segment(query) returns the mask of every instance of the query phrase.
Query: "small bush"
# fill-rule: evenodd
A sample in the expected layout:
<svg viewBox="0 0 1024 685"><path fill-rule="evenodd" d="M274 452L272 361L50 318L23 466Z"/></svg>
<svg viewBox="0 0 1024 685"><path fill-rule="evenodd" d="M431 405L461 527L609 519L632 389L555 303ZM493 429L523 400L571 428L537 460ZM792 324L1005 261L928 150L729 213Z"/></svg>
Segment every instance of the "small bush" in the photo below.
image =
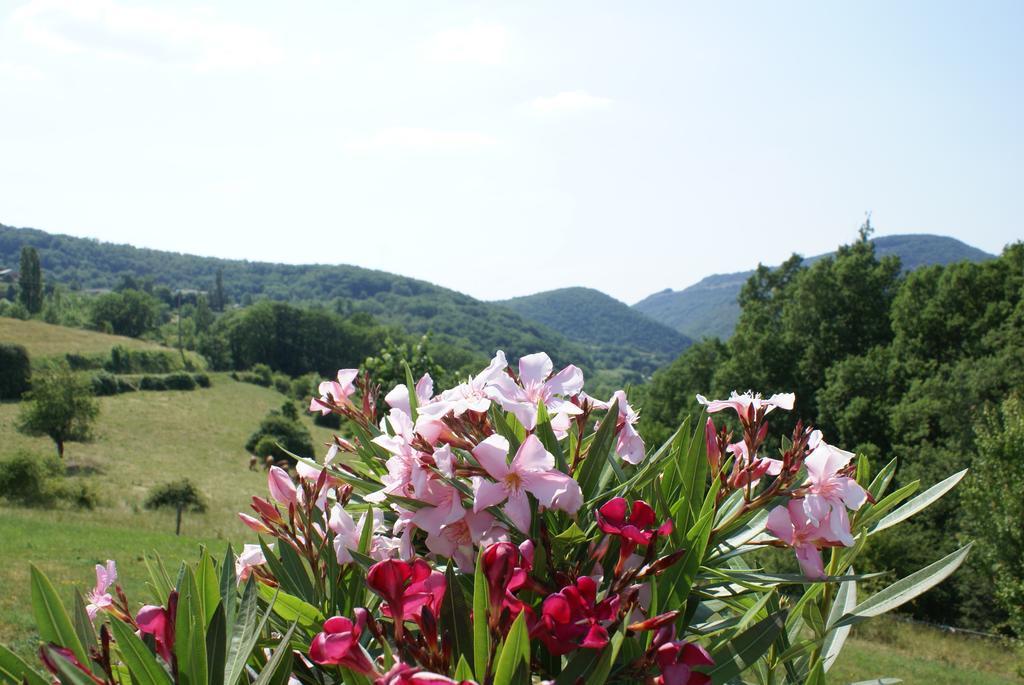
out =
<svg viewBox="0 0 1024 685"><path fill-rule="evenodd" d="M93 376L90 381L93 393L98 396L107 396L137 391L139 388L128 379L124 377L104 372L102 372Z"/></svg>
<svg viewBox="0 0 1024 685"><path fill-rule="evenodd" d="M19 399L30 387L31 371L29 355L25 347L17 344L0 344L0 400L7 399Z"/></svg>
<svg viewBox="0 0 1024 685"><path fill-rule="evenodd" d="M83 480L64 478L60 463L52 457L41 457L22 451L7 459L0 462L0 496L17 505L29 507L50 507L63 503L82 508L93 509L99 501L93 488Z"/></svg>
<svg viewBox="0 0 1024 685"><path fill-rule="evenodd" d="M118 345L112 348L109 359L104 363L104 368L112 373L127 374L135 373L154 374L164 374L180 370L184 366L181 358L177 353L165 350L130 350L122 346Z"/></svg>
<svg viewBox="0 0 1024 685"><path fill-rule="evenodd" d="M341 416L332 412L325 415L318 412L313 414L313 421L315 425L335 430L340 430L341 426Z"/></svg>
<svg viewBox="0 0 1024 685"><path fill-rule="evenodd" d="M74 371L92 370L103 369L107 359L102 355L85 355L74 353L66 353L65 358L69 367Z"/></svg>
<svg viewBox="0 0 1024 685"><path fill-rule="evenodd" d="M140 379L139 386L141 390L152 391L163 391L168 389L164 376L145 375Z"/></svg>
<svg viewBox="0 0 1024 685"><path fill-rule="evenodd" d="M196 373L193 373L192 376L196 384L197 385L202 388L207 388L211 387L211 380L208 374L200 372Z"/></svg>
<svg viewBox="0 0 1024 685"><path fill-rule="evenodd" d="M291 379L287 376L283 374L275 374L273 377L273 387L279 392L285 395L289 395L291 391Z"/></svg>
<svg viewBox="0 0 1024 685"><path fill-rule="evenodd" d="M307 429L300 423L287 417L276 411L272 411L262 421L258 429L250 437L245 446L247 451L261 457L272 456L275 460L286 459L292 460L288 452L304 457L314 457L314 449L311 437Z"/></svg>
<svg viewBox="0 0 1024 685"><path fill-rule="evenodd" d="M151 489L144 505L148 509L168 508L176 510L176 535L180 535L182 515L183 512L188 511L199 513L205 512L207 507L204 497L192 482L187 479L160 484Z"/></svg>
<svg viewBox="0 0 1024 685"><path fill-rule="evenodd" d="M273 373L270 367L265 364L258 363L253 366L249 375L253 379L246 381L265 387L270 387L273 382Z"/></svg>
<svg viewBox="0 0 1024 685"><path fill-rule="evenodd" d="M196 381L191 374L184 372L170 373L164 377L164 383L167 390L185 390L189 391L194 390L197 386Z"/></svg>

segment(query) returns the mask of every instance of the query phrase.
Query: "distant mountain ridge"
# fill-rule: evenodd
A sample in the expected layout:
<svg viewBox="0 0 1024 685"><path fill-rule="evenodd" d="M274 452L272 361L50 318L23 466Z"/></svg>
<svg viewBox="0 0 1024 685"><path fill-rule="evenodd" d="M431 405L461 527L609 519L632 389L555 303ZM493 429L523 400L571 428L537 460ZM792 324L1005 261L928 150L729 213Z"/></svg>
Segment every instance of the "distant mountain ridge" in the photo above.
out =
<svg viewBox="0 0 1024 685"><path fill-rule="evenodd" d="M710 337L729 338L739 317L740 309L736 300L743 285L755 271L749 271L711 275L693 285L678 291L667 289L653 294L634 304L634 309L665 325L674 329L695 340ZM899 257L905 270L913 270L923 266L937 264L941 265L962 261L984 261L995 256L953 238L928 234L902 234L872 238L877 254L881 256L895 255ZM805 263L810 263L834 253L805 258Z"/></svg>
<svg viewBox="0 0 1024 685"><path fill-rule="evenodd" d="M516 312L526 318L548 326L573 341L588 345L590 353L607 366L623 366L626 361L643 354L649 358L649 364L638 364L634 370L647 373L673 360L693 342L690 338L598 290L582 287L570 287L494 302Z"/></svg>

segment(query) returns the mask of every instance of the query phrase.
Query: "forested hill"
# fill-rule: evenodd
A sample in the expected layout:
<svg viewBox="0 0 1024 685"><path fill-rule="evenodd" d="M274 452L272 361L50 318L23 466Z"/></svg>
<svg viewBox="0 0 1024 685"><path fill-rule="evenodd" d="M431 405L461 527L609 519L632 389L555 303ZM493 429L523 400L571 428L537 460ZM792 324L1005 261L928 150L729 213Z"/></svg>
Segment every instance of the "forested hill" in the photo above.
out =
<svg viewBox="0 0 1024 685"><path fill-rule="evenodd" d="M589 346L591 355L604 365L621 366L623 360L643 355L649 356L653 368L669 363L691 344L692 340L677 331L654 320L623 303L595 289L579 287L569 287L496 302L532 320L548 326L572 340Z"/></svg>
<svg viewBox="0 0 1024 685"><path fill-rule="evenodd" d="M506 308L422 281L393 274L346 265L293 265L212 258L121 245L0 225L0 268L17 268L21 246L30 245L37 249L46 280L81 289L114 288L125 275L175 289L212 290L218 271L222 271L224 288L230 301L243 304L258 298L294 302L333 302L346 309L367 312L384 323L396 325L414 333L431 331L439 341L448 341L489 356L497 349L504 349L512 358L540 350L546 351L558 362L595 366L583 346Z"/></svg>
<svg viewBox="0 0 1024 685"><path fill-rule="evenodd" d="M742 286L755 271L749 271L708 276L697 283L679 291L668 289L653 294L633 305L634 309L696 340L708 337L728 338L733 332L740 312L737 297ZM878 257L893 255L900 257L904 270L912 270L925 265L943 265L963 261L978 262L990 259L995 256L950 237L926 234L907 234L877 237L873 239ZM810 263L835 253L807 258L806 262Z"/></svg>

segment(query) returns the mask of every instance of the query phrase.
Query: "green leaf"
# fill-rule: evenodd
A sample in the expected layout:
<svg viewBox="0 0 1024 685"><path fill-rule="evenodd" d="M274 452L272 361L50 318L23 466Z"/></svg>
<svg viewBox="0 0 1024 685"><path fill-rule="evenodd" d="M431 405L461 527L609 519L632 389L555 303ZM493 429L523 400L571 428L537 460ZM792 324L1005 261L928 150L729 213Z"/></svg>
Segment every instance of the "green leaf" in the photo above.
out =
<svg viewBox="0 0 1024 685"><path fill-rule="evenodd" d="M174 589L174 585L170 579L169 575L159 555L154 553L154 558L151 560L148 555L144 555L143 559L150 577L149 590L154 603L159 605L163 604Z"/></svg>
<svg viewBox="0 0 1024 685"><path fill-rule="evenodd" d="M257 584L258 590L261 597L269 603L273 602L272 611L286 622L296 622L304 628L319 628L326 620L320 610L299 598L279 590L274 589L262 584Z"/></svg>
<svg viewBox="0 0 1024 685"><path fill-rule="evenodd" d="M172 682L170 676L143 641L137 636L132 628L118 619L112 619L109 624L119 650L125 663L131 671L133 685L168 685Z"/></svg>
<svg viewBox="0 0 1024 685"><path fill-rule="evenodd" d="M879 472L868 487L868 490L876 501L880 499L884 494L895 473L898 459L894 458L884 467Z"/></svg>
<svg viewBox="0 0 1024 685"><path fill-rule="evenodd" d="M221 601L219 578L212 558L205 546L202 550L200 560L196 569L196 580L198 592L203 614L207 624L212 620L215 609Z"/></svg>
<svg viewBox="0 0 1024 685"><path fill-rule="evenodd" d="M454 675L454 680L461 681L472 680L474 676L472 669L466 660L465 656L460 656ZM43 685L38 683L33 685Z"/></svg>
<svg viewBox="0 0 1024 685"><path fill-rule="evenodd" d="M841 617L835 624L838 627L855 624L861 621L887 612L917 597L949 577L962 563L974 543L970 543L964 547L920 570L900 580L872 596Z"/></svg>
<svg viewBox="0 0 1024 685"><path fill-rule="evenodd" d="M277 646L253 685L285 685L291 672L292 660L292 649L290 643L296 627L293 623Z"/></svg>
<svg viewBox="0 0 1024 685"><path fill-rule="evenodd" d="M81 642L56 591L50 581L35 565L31 565L31 601L37 629L42 642L53 643L71 650L83 665L88 663L88 658Z"/></svg>
<svg viewBox="0 0 1024 685"><path fill-rule="evenodd" d="M714 511L709 511L702 516L686 534L683 548L687 551L681 560L664 572L660 586L666 590L667 597L665 607L685 606L687 599L703 560L712 528L714 516Z"/></svg>
<svg viewBox="0 0 1024 685"><path fill-rule="evenodd" d="M561 447L553 431L550 419L543 401L539 399L538 404L537 424L534 432L546 450L554 456L556 468L567 475L569 468Z"/></svg>
<svg viewBox="0 0 1024 685"><path fill-rule="evenodd" d="M405 377L405 382L409 399L410 412L411 420L415 423L418 416L418 399L416 393L415 384L410 366L407 361L403 360L403 364Z"/></svg>
<svg viewBox="0 0 1024 685"><path fill-rule="evenodd" d="M821 660L815 662L814 666L812 667L808 676L804 682L804 685L826 685L826 678L824 669Z"/></svg>
<svg viewBox="0 0 1024 685"><path fill-rule="evenodd" d="M876 679L868 680L851 683L851 685L897 685L903 682L902 679L890 677L884 677Z"/></svg>
<svg viewBox="0 0 1024 685"><path fill-rule="evenodd" d="M784 629L787 612L781 611L773 614L747 629L711 653L716 665L707 672L715 685L727 683L738 676L765 654Z"/></svg>
<svg viewBox="0 0 1024 685"><path fill-rule="evenodd" d="M235 570L235 557L232 545L228 543L220 573L220 587L221 605L224 611L225 623L228 630L234 624L237 601L237 588L238 582Z"/></svg>
<svg viewBox="0 0 1024 685"><path fill-rule="evenodd" d="M607 679L609 675L617 657L625 635L624 628L611 637L608 647L600 651L600 657L595 665L593 670L586 680L588 685L603 685Z"/></svg>
<svg viewBox="0 0 1024 685"><path fill-rule="evenodd" d="M58 671L58 679L62 685L95 685L94 681L80 669L70 662L67 658L56 651L51 645L47 644L42 647L50 661L54 663Z"/></svg>
<svg viewBox="0 0 1024 685"><path fill-rule="evenodd" d="M203 613L202 601L193 571L190 566L184 566L184 573L178 589L178 602L175 620L175 653L178 663L179 682L183 685L208 685L207 674L206 644L205 633L206 619Z"/></svg>
<svg viewBox="0 0 1024 685"><path fill-rule="evenodd" d="M313 602L317 601L308 565L290 545L282 543L278 545L281 563L287 572L291 587L285 589L290 593L299 597L308 602Z"/></svg>
<svg viewBox="0 0 1024 685"><path fill-rule="evenodd" d="M486 680L486 673L488 657L490 652L490 634L488 624L488 609L489 603L487 582L483 569L483 549L481 549L477 559L474 576L473 612L472 616L473 630L473 648L474 668L477 680L482 683Z"/></svg>
<svg viewBox="0 0 1024 685"><path fill-rule="evenodd" d="M246 662L251 654L273 608L273 600L261 620L258 604L257 582L250 576L245 585L234 623L231 627L225 664L224 685L235 685L243 675Z"/></svg>
<svg viewBox="0 0 1024 685"><path fill-rule="evenodd" d="M442 635L448 634L451 639L452 657L456 659L473 656L473 637L470 622L466 619L469 615L469 608L460 583L455 576L453 567L450 563L445 573L447 589L441 609L440 623Z"/></svg>
<svg viewBox="0 0 1024 685"><path fill-rule="evenodd" d="M217 605L207 628L206 640L208 681L210 685L223 685L225 673L227 638L227 621L224 607L222 603Z"/></svg>
<svg viewBox="0 0 1024 685"><path fill-rule="evenodd" d="M31 667L16 654L0 643L0 682L6 683L10 685L20 685L25 682L29 685L50 685L50 680L39 673Z"/></svg>
<svg viewBox="0 0 1024 685"><path fill-rule="evenodd" d="M521 612L514 621L509 631L497 660L493 685L529 685L530 679L529 667L530 661L530 646L525 621L525 612Z"/></svg>
<svg viewBox="0 0 1024 685"><path fill-rule="evenodd" d="M705 441L699 438L703 428L698 426L697 431L684 441L682 432L679 437L680 448L676 464L679 475L679 492L676 500L683 503L682 516L675 522L683 531L688 530L699 517L704 499L708 468Z"/></svg>
<svg viewBox="0 0 1024 685"><path fill-rule="evenodd" d="M967 473L967 468L938 483L906 503L880 520L870 532L873 534L893 526L914 515L942 497L950 490L957 485Z"/></svg>
<svg viewBox="0 0 1024 685"><path fill-rule="evenodd" d="M851 630L851 626L835 627L841 617L854 609L857 599L856 581L847 581L840 584L828 616L826 627L827 631L821 650L823 671L828 671L836 660ZM847 572L853 574L852 566Z"/></svg>
<svg viewBox="0 0 1024 685"><path fill-rule="evenodd" d="M620 631L612 635L608 647L602 650L584 649L578 649L555 680L556 685L573 685L578 682L592 683L599 685L605 681L617 656L623 640L624 632Z"/></svg>
<svg viewBox="0 0 1024 685"><path fill-rule="evenodd" d="M78 636L81 643L88 650L88 646L93 646L97 644L97 637L91 620L88 615L85 602L80 592L76 587L74 595L72 613L72 618L75 631ZM98 662L94 662L99 666Z"/></svg>
<svg viewBox="0 0 1024 685"><path fill-rule="evenodd" d="M575 474L584 496L584 500L588 501L596 495L605 469L610 464L607 456L610 451L618 419L618 400L616 400L602 419L591 443Z"/></svg>

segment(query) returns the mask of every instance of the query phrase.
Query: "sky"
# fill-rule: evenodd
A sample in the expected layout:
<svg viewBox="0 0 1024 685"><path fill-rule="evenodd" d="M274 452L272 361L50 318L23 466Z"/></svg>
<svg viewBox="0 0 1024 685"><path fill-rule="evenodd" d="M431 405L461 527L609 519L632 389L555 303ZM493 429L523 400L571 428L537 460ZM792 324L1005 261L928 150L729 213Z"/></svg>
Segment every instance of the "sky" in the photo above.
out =
<svg viewBox="0 0 1024 685"><path fill-rule="evenodd" d="M1024 3L1018 2L427 2L148 2L132 0L0 0L0 223L200 255L295 263L347 263L417 277L488 300L571 286L595 287L630 304L666 287L680 289L710 274L778 263L792 253L819 254L851 240L869 210L879 235L916 232L949 235L993 253L1024 236Z"/></svg>

